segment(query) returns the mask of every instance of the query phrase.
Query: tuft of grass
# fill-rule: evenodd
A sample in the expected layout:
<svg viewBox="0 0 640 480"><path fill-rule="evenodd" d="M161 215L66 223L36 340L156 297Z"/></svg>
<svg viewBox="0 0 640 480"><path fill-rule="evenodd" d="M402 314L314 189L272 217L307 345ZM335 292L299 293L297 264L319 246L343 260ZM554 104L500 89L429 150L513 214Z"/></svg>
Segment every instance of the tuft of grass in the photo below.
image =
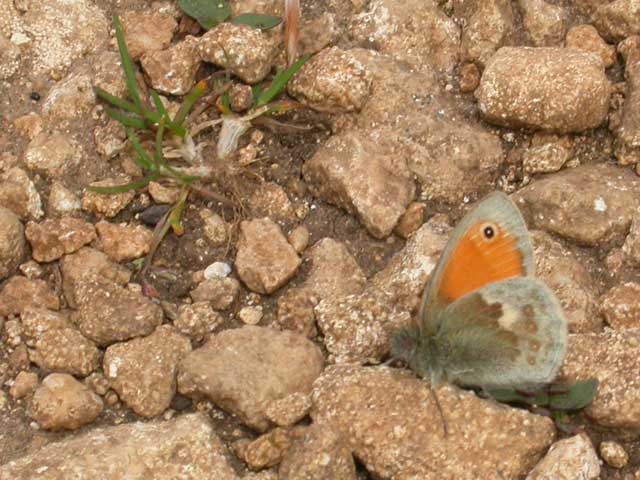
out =
<svg viewBox="0 0 640 480"><path fill-rule="evenodd" d="M134 64L129 54L120 20L114 15L113 23L127 90L127 98L119 98L98 87L94 87L97 97L107 104L106 114L124 126L128 141L134 152L134 161L143 173L143 177L124 185L102 187L89 185L88 190L102 194L116 194L145 188L153 181L167 180L180 188L179 198L167 211L156 225L148 254L139 266L144 292L154 296L156 291L146 279L146 274L157 249L162 240L170 230L180 236L185 232L181 220L189 196L192 192L210 201L215 201L227 206L234 205L228 198L208 190L201 185L202 177L187 175L169 164L166 158L181 158L192 161L201 147L195 145L192 136L206 128L222 122L222 128L218 140L218 158L223 159L236 150L239 137L249 129L252 120L264 115L280 114L298 106L294 101L274 101L284 90L288 82L299 70L308 58L303 57L283 71L277 73L268 87L263 90L259 87L253 87L254 103L244 117L235 116L231 111L226 91L230 84L228 80L218 90L214 81L214 90L203 104L218 97L222 118L187 128L190 113L201 98L210 90L207 82L201 81L186 95L173 118L164 106L159 94L150 88L148 101L139 91ZM259 28L271 28L279 23L279 18L248 14L234 19ZM212 2L207 0L209 22L221 22L229 17L225 1ZM191 16L202 12L193 6L200 5L199 0L181 0L180 4ZM167 142L167 135L179 147L170 151L163 149ZM143 146L144 142L153 144L153 152L149 153ZM203 111L206 106L195 109L194 116Z"/></svg>

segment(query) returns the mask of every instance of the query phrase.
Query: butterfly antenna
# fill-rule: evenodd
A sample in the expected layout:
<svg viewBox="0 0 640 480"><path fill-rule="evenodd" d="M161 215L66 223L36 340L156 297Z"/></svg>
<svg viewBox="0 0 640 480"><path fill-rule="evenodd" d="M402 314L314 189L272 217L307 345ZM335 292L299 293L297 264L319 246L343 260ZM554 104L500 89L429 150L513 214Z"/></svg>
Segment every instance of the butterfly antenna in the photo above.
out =
<svg viewBox="0 0 640 480"><path fill-rule="evenodd" d="M442 408L436 392L434 388L430 387L430 390L434 399L437 408L440 414L442 420L444 436L446 438L448 438L448 429L446 419Z"/></svg>

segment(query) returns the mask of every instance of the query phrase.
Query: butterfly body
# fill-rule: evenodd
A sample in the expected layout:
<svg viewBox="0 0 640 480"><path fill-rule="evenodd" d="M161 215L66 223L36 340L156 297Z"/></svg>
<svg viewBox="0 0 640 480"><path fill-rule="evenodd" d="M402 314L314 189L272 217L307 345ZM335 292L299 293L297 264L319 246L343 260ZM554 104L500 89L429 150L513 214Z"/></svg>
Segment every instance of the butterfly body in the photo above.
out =
<svg viewBox="0 0 640 480"><path fill-rule="evenodd" d="M486 388L505 387L523 387L551 382L561 365L566 347L567 326L561 308L551 291L533 276L533 256L529 235L523 220L515 206L504 194L495 193L490 195L462 220L456 228L435 269L425 290L417 323L398 332L392 339L391 348L393 357L404 359L417 374L430 380L434 387L443 381Z"/></svg>

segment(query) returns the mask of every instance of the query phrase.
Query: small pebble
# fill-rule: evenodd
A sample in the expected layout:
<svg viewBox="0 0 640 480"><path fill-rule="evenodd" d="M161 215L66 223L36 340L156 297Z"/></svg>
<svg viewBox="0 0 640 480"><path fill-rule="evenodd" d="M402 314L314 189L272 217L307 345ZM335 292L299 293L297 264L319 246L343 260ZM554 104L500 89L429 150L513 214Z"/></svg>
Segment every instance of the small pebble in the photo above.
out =
<svg viewBox="0 0 640 480"><path fill-rule="evenodd" d="M621 445L614 441L605 441L601 443L599 448L602 459L610 466L614 468L622 468L626 466L629 459L629 455Z"/></svg>
<svg viewBox="0 0 640 480"><path fill-rule="evenodd" d="M227 263L221 262L215 262L210 265L204 270L204 278L208 280L215 278L224 278L228 276L231 272L231 267Z"/></svg>
<svg viewBox="0 0 640 480"><path fill-rule="evenodd" d="M263 317L263 311L261 306L253 306L249 307L244 307L239 311L238 316L243 323L250 325L257 325Z"/></svg>

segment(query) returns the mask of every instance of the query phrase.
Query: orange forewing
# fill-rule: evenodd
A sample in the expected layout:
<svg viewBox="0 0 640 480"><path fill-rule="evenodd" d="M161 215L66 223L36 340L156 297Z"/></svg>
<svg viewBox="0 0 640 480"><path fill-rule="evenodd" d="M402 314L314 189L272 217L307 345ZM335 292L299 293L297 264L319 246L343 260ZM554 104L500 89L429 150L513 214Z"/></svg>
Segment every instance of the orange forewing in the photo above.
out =
<svg viewBox="0 0 640 480"><path fill-rule="evenodd" d="M445 303L450 303L467 294L487 285L511 278L525 275L525 268L523 264L523 255L518 251L516 239L507 232L497 227L495 236L490 240L484 239L481 230L482 222L478 222L469 229L457 244L444 268L438 292L439 299Z"/></svg>

